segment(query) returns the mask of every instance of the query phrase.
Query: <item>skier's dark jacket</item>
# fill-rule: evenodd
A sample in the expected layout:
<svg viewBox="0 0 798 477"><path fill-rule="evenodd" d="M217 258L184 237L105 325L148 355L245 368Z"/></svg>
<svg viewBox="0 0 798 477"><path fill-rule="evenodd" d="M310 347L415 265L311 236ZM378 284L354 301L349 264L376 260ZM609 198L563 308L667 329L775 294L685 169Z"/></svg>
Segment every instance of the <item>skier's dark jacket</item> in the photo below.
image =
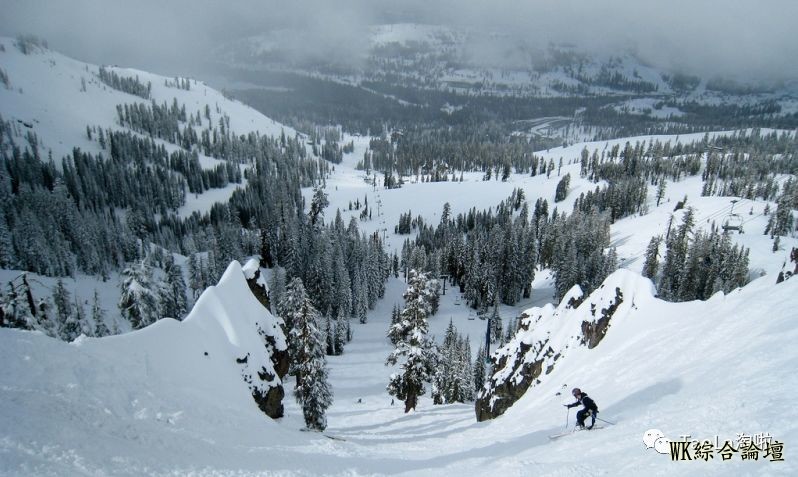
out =
<svg viewBox="0 0 798 477"><path fill-rule="evenodd" d="M598 413L598 408L594 401L584 392L580 394L581 398L575 402L566 406L569 408L579 406L580 404L584 406L584 409L593 411Z"/></svg>

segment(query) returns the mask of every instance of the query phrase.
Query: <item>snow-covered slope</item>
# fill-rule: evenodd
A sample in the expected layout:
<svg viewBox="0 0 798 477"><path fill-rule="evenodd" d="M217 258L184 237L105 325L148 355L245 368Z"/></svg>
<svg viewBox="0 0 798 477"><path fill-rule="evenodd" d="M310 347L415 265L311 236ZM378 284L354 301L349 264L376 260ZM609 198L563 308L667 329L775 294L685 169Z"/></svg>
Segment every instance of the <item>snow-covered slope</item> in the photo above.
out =
<svg viewBox="0 0 798 477"><path fill-rule="evenodd" d="M0 68L8 75L9 87L0 86L0 115L6 121L10 120L16 125L17 143L23 146L27 132L36 134L42 157L51 154L56 164L60 166L60 159L77 148L94 153L103 152L96 139L92 140L87 137L87 127L118 131L130 130L119 123L116 105L146 103L171 104L175 101L186 109L187 115L200 116L202 123L194 128L199 136L202 129L217 127L222 119L229 120L229 130L239 136L254 132L264 136L276 137L284 132L289 138L297 134L295 130L271 119L238 101L226 98L223 93L195 79L170 78L143 71L113 66L106 69L124 78L136 78L144 85L151 84L150 100L112 88L101 81L99 75L99 66L78 61L51 50L38 47L24 55L12 39L0 36ZM242 184L230 183L221 188L210 189L201 194L186 194L186 203L179 210L180 216L187 216L194 212L206 212L214 202L226 202L235 190L246 185L246 178ZM205 155L198 149L199 161L203 168L212 169L222 161ZM158 139L154 140L172 153L180 146ZM177 87L181 82L188 85L188 89Z"/></svg>
<svg viewBox="0 0 798 477"><path fill-rule="evenodd" d="M100 151L97 141L90 141L86 135L86 126L99 126L116 130L125 129L118 122L116 104L150 102L144 98L113 89L99 80L99 66L78 61L51 50L38 48L25 55L14 45L15 40L0 36L0 67L8 74L10 88L0 87L0 112L5 120L18 120L22 133L31 130L38 135L44 151L50 150L57 161L75 147L94 152ZM151 83L151 99L160 104L164 102L171 104L174 98L180 105L185 104L187 113L195 115L199 112L206 126L204 114L206 104L211 108L211 124L216 124L225 113L230 119L230 129L239 135L257 131L266 136L278 136L284 131L286 135L293 136L295 131L262 115L253 109L237 101L228 99L220 92L200 81L189 79L189 90L177 87L175 79L143 71L113 66L107 68L125 78L137 78L144 84ZM206 157L200 158L207 167L215 165L216 160Z"/></svg>
<svg viewBox="0 0 798 477"><path fill-rule="evenodd" d="M208 465L216 459L213 441L238 442L241 425L273 431L275 424L259 410L252 393L265 393L282 382L276 374L259 329L276 336L284 350L285 340L276 318L263 308L249 291L240 264L232 262L216 287L207 288L183 323L166 318L140 331L101 339L83 338L69 344L36 333L0 328L0 358L4 364L0 372L2 410L0 417L0 474L55 475L93 474L101 472L148 474L153 465L183 467ZM189 448L202 449L186 460Z"/></svg>
<svg viewBox="0 0 798 477"><path fill-rule="evenodd" d="M0 473L7 475L415 475L639 475L642 471L659 475L794 475L798 468L790 450L798 435L789 397L798 382L792 369L798 357L798 328L794 319L798 298L798 278L777 285L767 276L738 291L703 302L665 303L651 296L649 282L630 271L611 276L605 286L624 288L624 317L614 323L596 348L573 347L557 366L500 418L477 424L471 404L435 406L425 397L416 412L404 415L400 406L392 406L384 389L387 370L379 362L390 348L383 338L388 319L380 307L342 356L330 358L337 403L330 409L328 435L299 432L301 413L290 402L283 421L272 421L259 413L240 377L241 368L233 359L257 344L250 322L237 315L249 308L239 267L233 265L219 285L185 323L165 321L130 335L64 344L37 334L0 329L2 361L0 396ZM642 434L652 427L672 438L689 433L693 439L733 440L738 433L767 433L784 444L785 462L742 461L739 455L724 463L718 454L709 462L674 462L642 444ZM552 442L548 436L564 429L569 388L579 386L597 401L603 418L616 424L599 431L577 434ZM560 317L572 325L585 317L566 313ZM572 334L565 325L557 341L568 341Z"/></svg>
<svg viewBox="0 0 798 477"><path fill-rule="evenodd" d="M771 278L764 278L726 296L719 294L707 302L665 303L652 296L646 279L613 275L604 284L623 288L625 295L634 294L633 305L616 315L623 320L612 322L605 338L595 349L577 347L501 418L496 421L510 435L541 429L549 433L564 429L566 411L559 404L572 401L569 389L578 386L595 398L601 411L598 416L616 424L598 432L579 434L550 444L539 432L528 442L531 449L523 452L537 461L539 473L585 469L591 474L632 475L653 472L660 475L719 475L723 474L792 475L798 469L794 460L745 462L737 455L729 462L723 462L719 454L708 462L671 462L670 456L645 449L641 438L646 429L660 429L668 439L678 440L681 435L690 435L692 440L734 440L741 434L771 433L773 439L785 443L785 449L798 438L798 426L793 419L789 397L798 381L792 371L798 352L793 344L798 337L794 318L798 283L775 284ZM570 315L566 329L585 317ZM498 470L518 468L509 463L499 466Z"/></svg>

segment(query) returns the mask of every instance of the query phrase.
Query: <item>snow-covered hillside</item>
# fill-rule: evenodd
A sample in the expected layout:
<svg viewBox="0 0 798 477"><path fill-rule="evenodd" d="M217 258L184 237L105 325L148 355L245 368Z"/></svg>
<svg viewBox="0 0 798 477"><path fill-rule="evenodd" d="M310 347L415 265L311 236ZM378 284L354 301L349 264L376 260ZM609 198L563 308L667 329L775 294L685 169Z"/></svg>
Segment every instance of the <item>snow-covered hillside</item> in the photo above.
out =
<svg viewBox="0 0 798 477"><path fill-rule="evenodd" d="M86 135L86 126L99 126L116 130L124 129L117 119L116 105L146 101L139 97L114 89L100 81L98 74L99 66L82 62L48 49L37 48L25 55L14 44L16 40L0 36L0 67L8 74L9 88L0 87L0 112L5 120L13 119L18 122L22 133L32 130L38 135L44 150L52 150L54 160L71 153L74 146L94 152L101 151L96 141L90 141ZM186 105L187 113L203 116L206 104L211 108L211 123L216 123L225 113L230 119L230 129L240 135L255 131L268 136L278 136L283 132L290 137L296 133L293 129L276 122L240 102L228 99L220 92L195 79L189 79L189 89L179 88L175 78L169 78L148 72L109 65L108 70L129 78L137 78L144 84L151 83L150 98L158 103L177 101ZM214 158L202 157L203 161L210 166L216 164ZM177 147L166 143L167 148Z"/></svg>
<svg viewBox="0 0 798 477"><path fill-rule="evenodd" d="M198 134L202 127L215 127L224 117L229 118L229 130L238 135L245 135L253 131L265 136L277 137L283 134L293 138L296 131L269 118L240 102L226 98L224 94L197 80L180 78L169 78L148 72L113 66L106 69L125 78L136 78L143 84L151 84L149 100L114 89L101 81L98 74L99 66L82 62L45 48L35 48L25 55L15 45L15 39L0 38L0 68L8 74L9 87L0 87L0 114L4 120L16 122L17 134L21 139L29 132L35 133L39 141L39 147L59 164L61 157L71 154L74 148L94 153L103 152L98 142L87 137L86 127L125 131L131 130L119 123L116 105L148 102L185 105L187 115L200 115L204 123L195 127ZM210 189L201 194L188 194L186 202L179 210L181 216L207 211L214 202L226 202L234 191L244 184L229 183L226 187ZM201 165L210 170L222 161L198 152ZM155 139L170 152L177 150L179 146L167 141ZM187 81L188 89L179 86L181 81Z"/></svg>
<svg viewBox="0 0 798 477"><path fill-rule="evenodd" d="M0 119L11 124L11 137L0 140L3 149L10 153L7 139L13 140L20 149L31 148L29 133L33 136L43 162L52 157L55 167L60 169L63 157L71 155L75 149L107 157L112 151L98 140L99 130L129 133L142 139L147 136L120 122L116 106L128 104L178 104L184 106L187 115L200 117L199 122L191 125L199 136L203 129L219 128L222 122L236 137L253 133L268 137L295 137L296 131L273 120L197 80L184 78L169 78L148 72L114 66L104 67L106 71L149 86L149 99L115 89L101 80L99 73L101 67L76 60L41 46L29 45L24 53L17 45L18 40L0 36L0 68L8 84L0 84ZM98 291L100 305L107 315L109 329L130 329L120 319L118 308L120 278L118 271L111 271L105 279L78 272L73 277L63 277L66 288L76 301L87 306L91 305L94 289ZM247 178L237 183L232 181L221 187L208 188L199 194L185 190L185 202L175 210L177 217L185 218L195 212L206 213L214 203L225 203L235 191L246 187ZM37 298L50 296L56 283L55 278L29 273L31 287ZM200 167L207 172L227 161L208 156L201 148L193 147L189 152L197 154ZM154 137L153 141L170 153L186 149L172 141ZM0 269L0 283L6 284L24 272L16 269ZM186 258L176 255L176 260L186 273ZM240 163L235 165L243 172L250 168L250 164ZM87 128L92 128L92 137L87 136ZM124 218L124 211L118 210L119 217Z"/></svg>

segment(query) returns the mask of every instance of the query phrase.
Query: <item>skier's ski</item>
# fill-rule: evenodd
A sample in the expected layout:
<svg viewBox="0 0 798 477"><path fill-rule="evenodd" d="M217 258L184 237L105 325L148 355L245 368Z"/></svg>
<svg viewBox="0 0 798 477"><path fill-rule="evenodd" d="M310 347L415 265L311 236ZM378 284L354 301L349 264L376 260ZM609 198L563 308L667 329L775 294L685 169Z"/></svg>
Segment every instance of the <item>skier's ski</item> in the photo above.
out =
<svg viewBox="0 0 798 477"><path fill-rule="evenodd" d="M327 438L333 440L346 441L346 439L341 437L330 435L317 430L314 430L305 428L301 428L300 431L305 432L314 432L318 433Z"/></svg>
<svg viewBox="0 0 798 477"><path fill-rule="evenodd" d="M576 429L569 431L549 436L550 439L553 440L579 432L585 431L602 429L605 427L597 425L596 425L591 429Z"/></svg>

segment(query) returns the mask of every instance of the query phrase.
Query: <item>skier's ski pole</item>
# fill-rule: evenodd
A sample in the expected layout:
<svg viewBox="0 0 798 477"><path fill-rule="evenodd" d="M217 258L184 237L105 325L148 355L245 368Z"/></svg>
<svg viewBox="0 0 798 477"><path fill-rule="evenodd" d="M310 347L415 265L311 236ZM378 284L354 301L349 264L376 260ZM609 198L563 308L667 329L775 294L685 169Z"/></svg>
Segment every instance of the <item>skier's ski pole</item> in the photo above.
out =
<svg viewBox="0 0 798 477"><path fill-rule="evenodd" d="M596 419L611 425L615 425L616 424L609 421L607 421L601 418L596 417Z"/></svg>
<svg viewBox="0 0 798 477"><path fill-rule="evenodd" d="M567 408L566 423L565 428L563 429L567 429L568 425L570 410L570 408Z"/></svg>

